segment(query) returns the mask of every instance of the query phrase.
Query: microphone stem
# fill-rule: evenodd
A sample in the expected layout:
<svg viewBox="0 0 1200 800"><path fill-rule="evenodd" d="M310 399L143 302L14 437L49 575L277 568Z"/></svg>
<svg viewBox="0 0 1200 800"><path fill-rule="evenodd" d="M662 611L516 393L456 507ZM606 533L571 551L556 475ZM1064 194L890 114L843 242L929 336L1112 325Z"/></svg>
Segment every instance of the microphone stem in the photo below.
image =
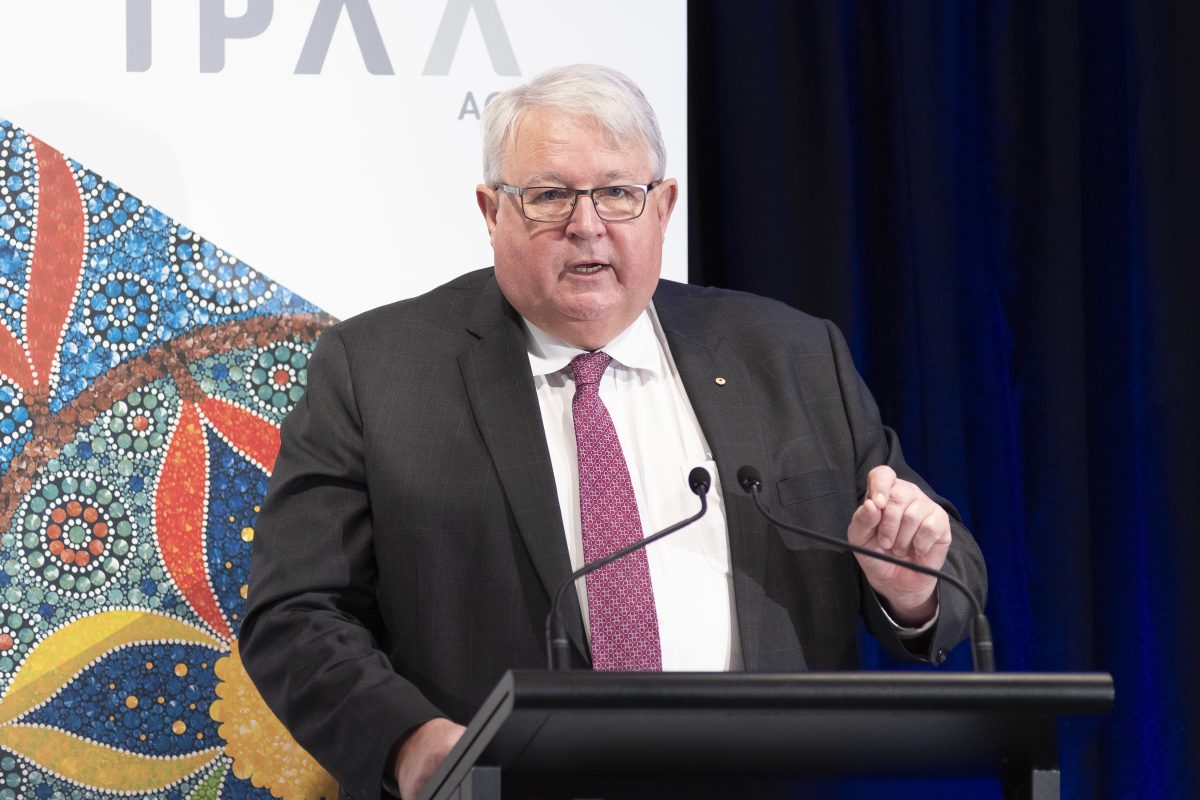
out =
<svg viewBox="0 0 1200 800"><path fill-rule="evenodd" d="M548 668L552 671L567 669L569 644L561 614L561 602L567 588L574 585L577 580L638 549L649 545L670 534L699 520L707 511L707 495L702 493L699 496L701 504L700 510L694 515L649 536L637 541L580 568L559 584L554 594L546 626Z"/></svg>

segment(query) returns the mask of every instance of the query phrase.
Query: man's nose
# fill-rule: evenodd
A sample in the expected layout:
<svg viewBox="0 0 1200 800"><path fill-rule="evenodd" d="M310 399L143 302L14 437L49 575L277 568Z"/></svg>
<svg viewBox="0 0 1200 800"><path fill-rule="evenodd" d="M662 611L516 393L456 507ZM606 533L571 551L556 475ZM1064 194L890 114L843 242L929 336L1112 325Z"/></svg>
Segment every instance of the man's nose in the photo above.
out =
<svg viewBox="0 0 1200 800"><path fill-rule="evenodd" d="M571 215L568 219L567 232L580 238L592 238L603 233L605 229L605 223L599 217L591 195L579 195Z"/></svg>

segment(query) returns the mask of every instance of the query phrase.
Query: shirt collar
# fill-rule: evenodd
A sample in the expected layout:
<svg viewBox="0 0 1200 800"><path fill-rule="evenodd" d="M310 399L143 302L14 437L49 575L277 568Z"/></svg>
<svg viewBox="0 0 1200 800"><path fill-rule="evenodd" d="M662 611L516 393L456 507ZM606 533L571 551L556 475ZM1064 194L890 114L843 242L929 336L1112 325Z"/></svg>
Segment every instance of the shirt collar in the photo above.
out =
<svg viewBox="0 0 1200 800"><path fill-rule="evenodd" d="M624 330L605 346L600 349L624 367L659 372L661 368L658 340L651 318L652 309L648 307ZM533 376L548 375L564 369L574 357L586 351L573 347L560 339L542 330L527 320L523 320L526 328L526 343Z"/></svg>

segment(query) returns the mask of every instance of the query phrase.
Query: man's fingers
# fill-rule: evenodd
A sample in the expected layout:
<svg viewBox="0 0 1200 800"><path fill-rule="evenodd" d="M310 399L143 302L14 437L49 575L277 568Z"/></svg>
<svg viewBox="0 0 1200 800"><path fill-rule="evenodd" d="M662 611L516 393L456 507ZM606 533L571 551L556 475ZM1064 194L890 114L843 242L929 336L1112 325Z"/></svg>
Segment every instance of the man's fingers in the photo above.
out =
<svg viewBox="0 0 1200 800"><path fill-rule="evenodd" d="M852 544L877 548L896 557L914 560L924 559L938 547L948 547L950 539L949 517L945 510L935 503L916 484L897 478L891 467L881 466L871 470L868 476L868 490L864 500L856 510L848 528L848 539Z"/></svg>
<svg viewBox="0 0 1200 800"><path fill-rule="evenodd" d="M874 468L868 473L866 497L873 499L881 509L885 506L893 486L897 481L896 473L890 466L881 465Z"/></svg>
<svg viewBox="0 0 1200 800"><path fill-rule="evenodd" d="M897 541L901 533L901 527L910 505L916 500L925 497L915 485L904 481L895 481L888 496L886 505L882 507L882 516L877 534L881 546L886 549L891 549L897 545ZM908 534L910 538L920 520L916 520Z"/></svg>
<svg viewBox="0 0 1200 800"><path fill-rule="evenodd" d="M864 546L875 534L875 530L880 520L881 512L871 499L866 499L855 512L848 527L847 536L849 542L857 546Z"/></svg>
<svg viewBox="0 0 1200 800"><path fill-rule="evenodd" d="M895 538L891 545L891 553L899 558L907 555L913 543L914 538L925 519L933 512L934 505L926 499L918 498L908 504L901 512Z"/></svg>
<svg viewBox="0 0 1200 800"><path fill-rule="evenodd" d="M914 535L911 546L912 550L921 558L925 558L937 547L948 547L951 540L951 532L948 514L940 507L936 506L924 519Z"/></svg>

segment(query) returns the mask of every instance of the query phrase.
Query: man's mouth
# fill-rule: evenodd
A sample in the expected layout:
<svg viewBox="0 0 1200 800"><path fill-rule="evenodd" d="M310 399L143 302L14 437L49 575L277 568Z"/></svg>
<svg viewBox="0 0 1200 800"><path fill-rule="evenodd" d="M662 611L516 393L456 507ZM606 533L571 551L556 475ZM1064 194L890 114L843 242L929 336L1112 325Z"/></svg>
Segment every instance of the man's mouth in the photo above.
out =
<svg viewBox="0 0 1200 800"><path fill-rule="evenodd" d="M571 268L572 272L579 274L594 274L608 265L601 263L583 263L574 265Z"/></svg>

